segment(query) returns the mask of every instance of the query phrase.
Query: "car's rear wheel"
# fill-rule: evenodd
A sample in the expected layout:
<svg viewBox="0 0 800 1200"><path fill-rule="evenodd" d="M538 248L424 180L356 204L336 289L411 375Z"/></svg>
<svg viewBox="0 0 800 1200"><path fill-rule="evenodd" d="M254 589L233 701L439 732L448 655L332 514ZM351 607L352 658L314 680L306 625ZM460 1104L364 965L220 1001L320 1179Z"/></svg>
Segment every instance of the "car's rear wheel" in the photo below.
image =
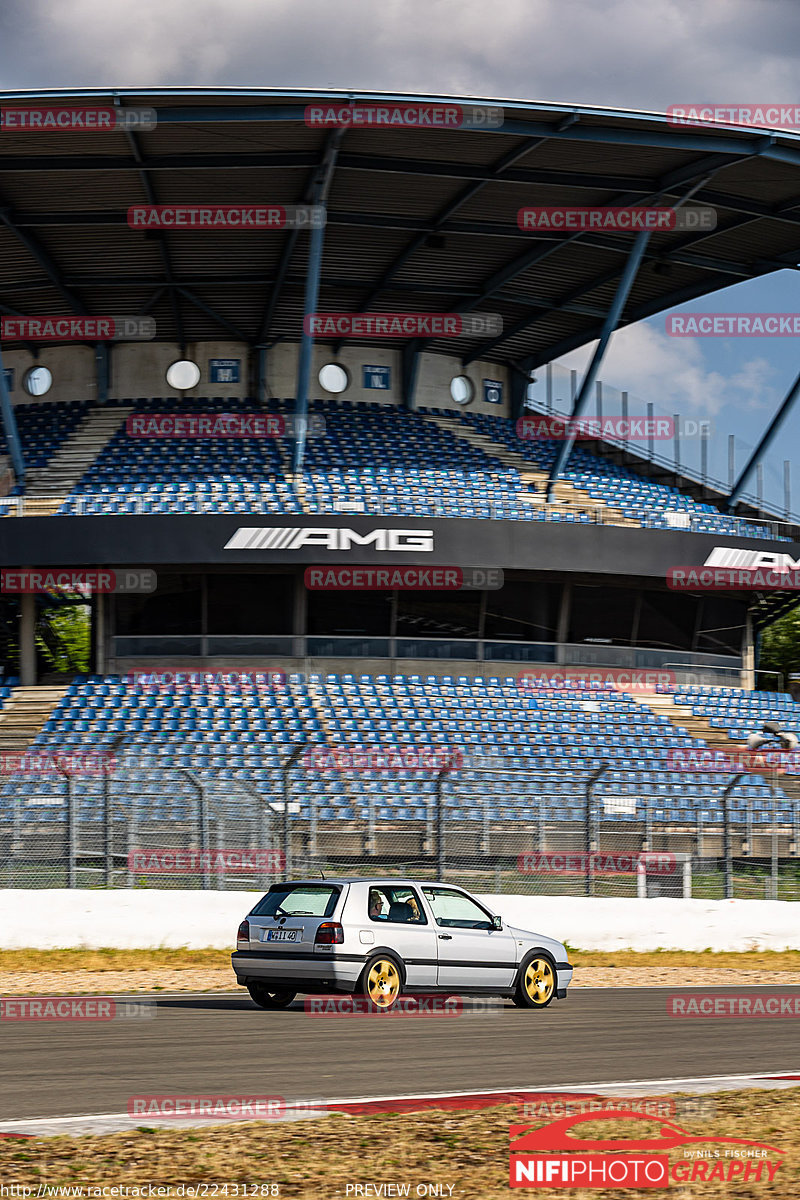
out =
<svg viewBox="0 0 800 1200"><path fill-rule="evenodd" d="M361 977L358 990L365 996L369 1004L376 1010L387 1011L394 1007L401 993L403 985L403 973L399 962L388 954L379 954L368 962Z"/></svg>
<svg viewBox="0 0 800 1200"><path fill-rule="evenodd" d="M515 1004L520 1007L540 1009L549 1005L556 995L556 975L554 963L546 954L538 951L522 962L519 972L516 989L513 999Z"/></svg>
<svg viewBox="0 0 800 1200"><path fill-rule="evenodd" d="M272 990L262 984L256 983L248 983L247 988L252 1000L260 1007L264 1009L283 1009L289 1006L295 998L296 993L288 990Z"/></svg>

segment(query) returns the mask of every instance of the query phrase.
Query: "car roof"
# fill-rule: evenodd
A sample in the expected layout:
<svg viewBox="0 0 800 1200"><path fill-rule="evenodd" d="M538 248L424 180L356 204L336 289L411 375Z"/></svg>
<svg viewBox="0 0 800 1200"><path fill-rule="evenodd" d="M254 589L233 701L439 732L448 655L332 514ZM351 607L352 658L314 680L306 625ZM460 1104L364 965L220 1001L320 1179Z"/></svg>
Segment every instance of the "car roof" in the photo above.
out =
<svg viewBox="0 0 800 1200"><path fill-rule="evenodd" d="M318 876L311 877L292 879L287 882L293 886L311 884L344 884L365 883L376 886L387 885L444 886L459 887L454 884L443 885L439 880L422 880L405 877L386 876L382 877L366 876L333 876L325 878Z"/></svg>

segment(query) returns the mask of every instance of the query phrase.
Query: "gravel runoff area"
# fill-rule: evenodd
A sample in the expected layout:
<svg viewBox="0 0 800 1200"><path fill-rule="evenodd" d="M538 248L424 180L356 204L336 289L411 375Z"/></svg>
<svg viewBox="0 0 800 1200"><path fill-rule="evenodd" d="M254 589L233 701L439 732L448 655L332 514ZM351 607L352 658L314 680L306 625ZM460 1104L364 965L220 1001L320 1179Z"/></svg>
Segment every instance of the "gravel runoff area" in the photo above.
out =
<svg viewBox="0 0 800 1200"><path fill-rule="evenodd" d="M0 995L106 994L162 991L169 992L195 992L233 990L237 987L232 970L203 967L174 968L149 968L144 969L106 970L0 970ZM638 967L589 966L576 968L572 987L693 987L697 988L772 985L777 981L762 969L749 969L743 964L742 968L673 965ZM779 978L781 986L800 986L800 970L781 970Z"/></svg>

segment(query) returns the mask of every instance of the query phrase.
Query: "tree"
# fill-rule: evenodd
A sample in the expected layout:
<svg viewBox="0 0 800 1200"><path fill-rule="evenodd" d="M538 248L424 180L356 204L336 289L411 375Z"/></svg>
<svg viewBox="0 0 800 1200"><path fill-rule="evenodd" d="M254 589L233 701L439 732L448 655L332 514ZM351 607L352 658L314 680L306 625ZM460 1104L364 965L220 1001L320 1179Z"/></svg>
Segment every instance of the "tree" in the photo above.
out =
<svg viewBox="0 0 800 1200"><path fill-rule="evenodd" d="M36 637L37 647L52 670L60 674L82 673L88 671L90 660L91 638L90 610L87 604L71 604L45 610L39 620Z"/></svg>
<svg viewBox="0 0 800 1200"><path fill-rule="evenodd" d="M759 661L759 669L782 672L786 676L793 672L800 672L800 604L775 621L764 630L761 637Z"/></svg>

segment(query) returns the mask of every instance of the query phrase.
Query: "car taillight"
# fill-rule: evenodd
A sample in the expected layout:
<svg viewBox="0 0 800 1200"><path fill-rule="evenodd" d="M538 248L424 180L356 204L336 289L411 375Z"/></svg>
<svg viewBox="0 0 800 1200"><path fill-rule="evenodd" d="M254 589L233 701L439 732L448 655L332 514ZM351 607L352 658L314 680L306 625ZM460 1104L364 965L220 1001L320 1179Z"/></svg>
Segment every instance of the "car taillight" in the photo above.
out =
<svg viewBox="0 0 800 1200"><path fill-rule="evenodd" d="M315 944L324 945L329 945L343 943L344 939L344 932L341 924L334 922L324 922L318 927L315 938Z"/></svg>
<svg viewBox="0 0 800 1200"><path fill-rule="evenodd" d="M241 942L245 942L249 943L250 937L249 922L246 918L239 925L237 933L237 944Z"/></svg>

